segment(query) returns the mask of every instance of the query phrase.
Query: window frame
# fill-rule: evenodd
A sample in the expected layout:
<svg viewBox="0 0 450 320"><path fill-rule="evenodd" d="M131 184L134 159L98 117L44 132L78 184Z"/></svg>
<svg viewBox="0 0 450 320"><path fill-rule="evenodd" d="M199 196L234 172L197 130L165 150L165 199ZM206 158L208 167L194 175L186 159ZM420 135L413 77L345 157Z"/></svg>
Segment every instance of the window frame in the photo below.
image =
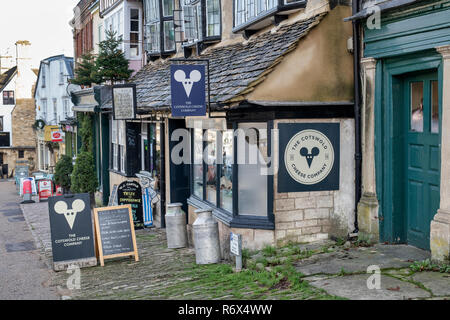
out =
<svg viewBox="0 0 450 320"><path fill-rule="evenodd" d="M237 135L233 134L232 194L232 212L220 207L220 179L222 172L222 164L216 163L216 204L209 202L206 197L206 179L207 165L202 156L203 172L203 197L201 198L194 194L194 165L194 133L194 129L190 129L191 141L190 158L191 162L190 169L190 196L188 200L188 204L203 209L212 209L214 216L230 227L237 228L242 228L271 230L275 230L275 222L273 210L274 188L274 179L273 175L267 175L267 216L239 215L239 205L238 198L239 192L238 169L237 158L238 160ZM268 158L272 158L272 139L271 134L273 127L273 120L267 121L251 121L254 122L263 122L267 124L267 148ZM233 129L234 134L238 128L239 123L250 122L246 120L234 121L229 125L227 130ZM223 134L216 134L216 141L217 148L222 147L222 142L219 137L223 138ZM205 137L205 133L206 129L202 129L203 145L203 152L207 144ZM217 130L222 132L224 130Z"/></svg>
<svg viewBox="0 0 450 320"><path fill-rule="evenodd" d="M5 90L2 92L2 96L3 100L2 101L3 105L15 105L15 91L13 90ZM9 97L5 98L5 94L9 95L7 96ZM12 92L12 97L10 97L10 95Z"/></svg>
<svg viewBox="0 0 450 320"><path fill-rule="evenodd" d="M197 25L197 35L198 39L191 40L187 40L185 35L185 41L182 46L185 47L190 47L195 45L199 43L208 42L215 42L221 40L222 30L222 6L221 4L222 0L218 0L219 10L219 34L210 36L208 35L208 31L207 4L208 0L180 0L180 7L182 11L182 16L184 21L184 7L189 6L200 6L200 21L201 25L200 29ZM185 34L186 34L184 22L182 27Z"/></svg>
<svg viewBox="0 0 450 320"><path fill-rule="evenodd" d="M164 0L154 0L158 7L158 17L151 21L146 21L147 18L144 19L144 31L145 51L147 55L151 57L154 56L158 57L161 56L167 56L176 53L175 33L174 35L173 44L173 49L165 49L168 47L165 40L165 24L168 22L172 22L172 26L174 23L174 16L172 11L171 15L164 16ZM160 33L157 37L158 41L158 50L150 51L148 50L149 46L148 45L150 37L150 33L149 30L151 26L157 26L156 33ZM145 15L147 15L147 3L153 0L144 0L143 3ZM173 1L173 8L175 10L176 6L175 0L171 0ZM173 27L173 33L175 32Z"/></svg>
<svg viewBox="0 0 450 320"><path fill-rule="evenodd" d="M292 3L287 3L286 0L275 0L276 4L274 7L265 10L258 13L258 0L233 0L233 25L232 32L237 33L248 29L252 26L262 21L278 14L282 15L282 12L295 9L304 8L307 2L306 0L297 0ZM248 1L254 1L254 7L255 15L245 20L245 22L238 24L236 23L237 13L237 1L242 1L244 4L244 13L247 13L248 10L247 5ZM253 31L258 31L260 28L252 30ZM269 0L265 0L268 2Z"/></svg>

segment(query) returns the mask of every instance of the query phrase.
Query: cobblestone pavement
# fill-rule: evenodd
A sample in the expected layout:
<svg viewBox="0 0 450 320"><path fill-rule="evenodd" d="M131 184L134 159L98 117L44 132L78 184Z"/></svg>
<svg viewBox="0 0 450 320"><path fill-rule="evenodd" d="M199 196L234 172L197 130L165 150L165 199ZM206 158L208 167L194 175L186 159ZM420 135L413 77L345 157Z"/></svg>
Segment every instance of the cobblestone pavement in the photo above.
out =
<svg viewBox="0 0 450 320"><path fill-rule="evenodd" d="M228 261L216 265L200 266L195 265L195 251L189 248L177 249L167 249L165 230L157 229L136 230L136 235L140 261L136 262L130 258L122 258L105 261L105 268L100 266L81 269L81 289L69 290L66 284L71 275L65 272L54 273L48 285L64 299L163 299L192 300L198 299L215 300L246 299L375 299L447 299L450 295L450 278L448 273L432 272L428 271L420 272L413 271L409 266L414 260L428 258L428 253L406 246L382 246L378 245L369 247L337 244L333 241L311 244L290 244L282 248L268 247L260 251L245 253L245 270L239 273L233 272L232 263ZM51 266L51 249L47 203L22 205L25 218L33 232L47 264ZM367 286L367 280L370 275L366 273L367 263L379 263L381 267L381 290L370 290Z"/></svg>
<svg viewBox="0 0 450 320"><path fill-rule="evenodd" d="M14 182L4 180L0 180L0 300L15 300L36 299L43 300L59 298L54 288L49 287L48 282L52 274L42 257L40 249L36 246L31 232L25 221L19 206L21 200L17 194Z"/></svg>

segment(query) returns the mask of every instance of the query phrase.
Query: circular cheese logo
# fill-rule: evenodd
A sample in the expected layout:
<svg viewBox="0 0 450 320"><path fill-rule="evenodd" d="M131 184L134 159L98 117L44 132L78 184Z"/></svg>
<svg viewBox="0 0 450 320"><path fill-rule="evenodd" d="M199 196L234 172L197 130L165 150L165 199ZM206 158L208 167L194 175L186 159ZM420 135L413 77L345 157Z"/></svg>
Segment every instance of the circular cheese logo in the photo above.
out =
<svg viewBox="0 0 450 320"><path fill-rule="evenodd" d="M285 164L287 171L292 178L301 184L310 185L317 184L326 178L332 170L334 162L334 150L331 142L324 134L316 130L308 129L299 132L291 138L285 149Z"/></svg>

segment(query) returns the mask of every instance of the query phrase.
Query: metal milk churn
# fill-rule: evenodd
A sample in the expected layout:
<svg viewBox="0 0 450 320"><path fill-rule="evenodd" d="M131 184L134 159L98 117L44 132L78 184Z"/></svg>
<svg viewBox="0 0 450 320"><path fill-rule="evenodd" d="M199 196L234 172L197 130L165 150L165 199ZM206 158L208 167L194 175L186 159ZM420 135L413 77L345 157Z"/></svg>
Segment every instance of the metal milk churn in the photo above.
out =
<svg viewBox="0 0 450 320"><path fill-rule="evenodd" d="M167 213L165 217L166 221L166 231L168 248L180 248L187 247L187 238L186 217L186 213L182 209L182 203L167 204Z"/></svg>
<svg viewBox="0 0 450 320"><path fill-rule="evenodd" d="M221 258L219 238L218 223L212 216L212 210L208 209L199 209L194 212L199 216L193 224L194 241L196 257L196 264L211 264L220 262Z"/></svg>

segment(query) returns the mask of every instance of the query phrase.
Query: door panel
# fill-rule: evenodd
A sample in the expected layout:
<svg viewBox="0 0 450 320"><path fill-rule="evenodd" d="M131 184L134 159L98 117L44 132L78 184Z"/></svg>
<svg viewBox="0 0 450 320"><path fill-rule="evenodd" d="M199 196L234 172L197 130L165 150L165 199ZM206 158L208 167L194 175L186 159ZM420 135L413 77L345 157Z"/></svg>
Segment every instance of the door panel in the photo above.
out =
<svg viewBox="0 0 450 320"><path fill-rule="evenodd" d="M407 123L404 142L407 151L405 155L406 164L405 169L405 200L407 236L407 242L412 245L429 250L430 223L439 206L440 153L439 118L439 109L436 105L438 100L437 93L437 73L428 73L404 79L405 104L404 113L404 118Z"/></svg>

